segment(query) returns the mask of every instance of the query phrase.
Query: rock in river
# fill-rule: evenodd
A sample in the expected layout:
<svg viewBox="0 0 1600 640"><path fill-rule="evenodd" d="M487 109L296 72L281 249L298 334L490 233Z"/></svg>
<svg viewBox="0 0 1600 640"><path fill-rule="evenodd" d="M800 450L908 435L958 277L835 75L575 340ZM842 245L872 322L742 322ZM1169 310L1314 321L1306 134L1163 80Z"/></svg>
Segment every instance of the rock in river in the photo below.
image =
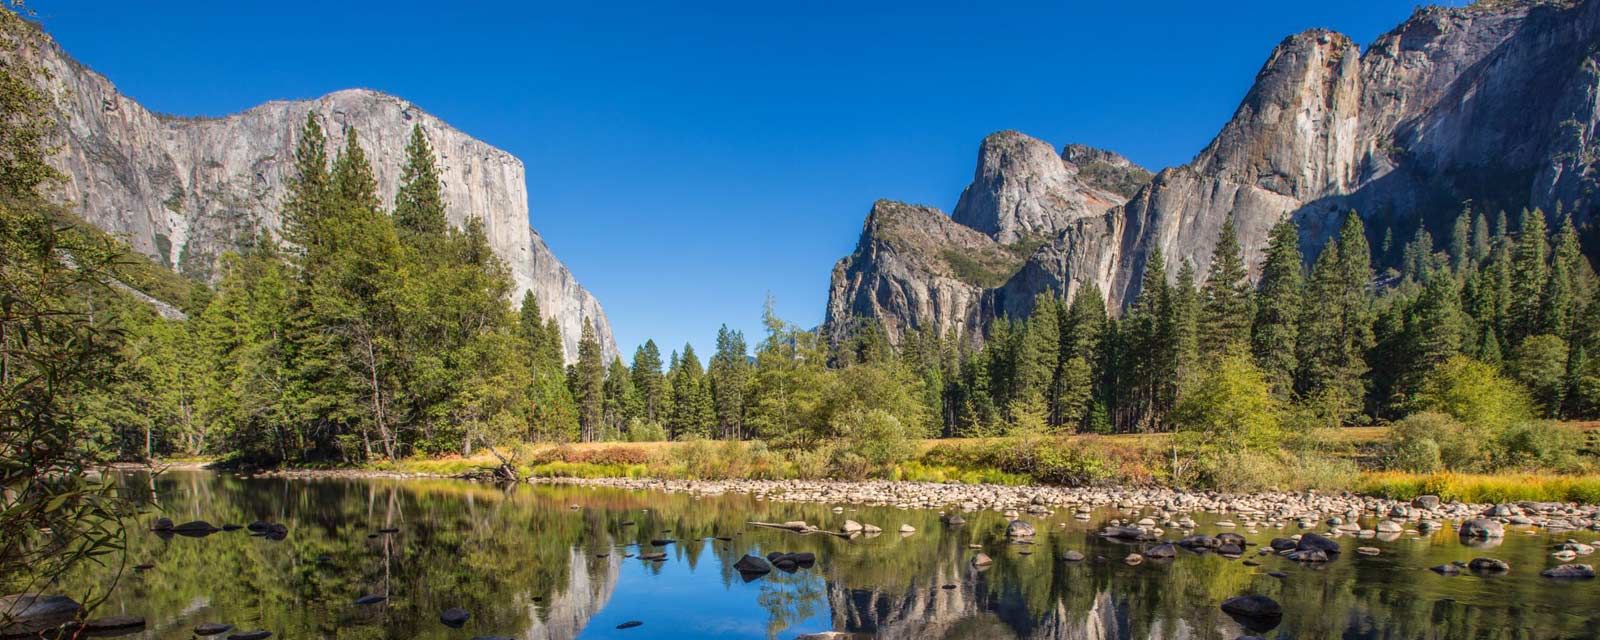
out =
<svg viewBox="0 0 1600 640"><path fill-rule="evenodd" d="M1475 518L1462 523L1459 529L1459 535L1464 538L1500 538L1504 536L1504 528L1499 522L1485 518Z"/></svg>
<svg viewBox="0 0 1600 640"><path fill-rule="evenodd" d="M46 596L34 593L26 593L0 597L0 612L6 612L9 617L0 625L0 637L24 636L35 635L42 631L54 628L71 621L81 609L81 605L70 598L63 596Z"/></svg>
<svg viewBox="0 0 1600 640"><path fill-rule="evenodd" d="M273 635L270 631L262 630L251 630L232 634L228 636L228 640L265 640Z"/></svg>
<svg viewBox="0 0 1600 640"><path fill-rule="evenodd" d="M452 607L442 612L440 616L441 623L452 628L460 628L471 618L470 613L464 609L459 607Z"/></svg>
<svg viewBox="0 0 1600 640"><path fill-rule="evenodd" d="M358 597L353 603L357 605L371 605L381 603L385 601L388 597L381 595L372 594Z"/></svg>
<svg viewBox="0 0 1600 640"><path fill-rule="evenodd" d="M1261 632L1268 631L1276 627L1281 623L1283 611L1279 603L1265 596L1255 595L1231 597L1220 605L1223 611L1249 630Z"/></svg>
<svg viewBox="0 0 1600 640"><path fill-rule="evenodd" d="M772 568L769 562L761 558L746 554L740 560L735 563L734 568L743 575L750 576L759 576L770 572Z"/></svg>
<svg viewBox="0 0 1600 640"><path fill-rule="evenodd" d="M82 624L81 629L88 634L95 635L108 634L112 632L130 632L144 627L146 623L145 618L136 616L121 615L107 617L88 620Z"/></svg>
<svg viewBox="0 0 1600 640"><path fill-rule="evenodd" d="M1475 558L1469 562L1468 567L1472 571L1480 573L1502 573L1509 572L1510 568L1509 564L1499 559L1479 557L1481 558Z"/></svg>
<svg viewBox="0 0 1600 640"><path fill-rule="evenodd" d="M1154 546L1141 553L1146 558L1155 560L1168 559L1176 558L1176 548L1173 544L1167 543Z"/></svg>
<svg viewBox="0 0 1600 640"><path fill-rule="evenodd" d="M1007 537L1013 540L1028 539L1033 539L1036 535L1034 527L1030 524L1021 520L1014 520L1008 525L1006 533Z"/></svg>
<svg viewBox="0 0 1600 640"><path fill-rule="evenodd" d="M1584 564L1564 564L1541 572L1542 577L1556 579L1592 579L1596 576L1594 568L1590 565Z"/></svg>
<svg viewBox="0 0 1600 640"><path fill-rule="evenodd" d="M233 626L228 624L214 623L203 623L196 625L193 629L193 633L197 636L211 636L221 634L232 630Z"/></svg>
<svg viewBox="0 0 1600 640"><path fill-rule="evenodd" d="M1313 550L1320 551L1330 554L1338 554L1341 550L1340 545L1336 542L1319 534L1312 532L1308 532L1303 534L1296 544L1296 550Z"/></svg>

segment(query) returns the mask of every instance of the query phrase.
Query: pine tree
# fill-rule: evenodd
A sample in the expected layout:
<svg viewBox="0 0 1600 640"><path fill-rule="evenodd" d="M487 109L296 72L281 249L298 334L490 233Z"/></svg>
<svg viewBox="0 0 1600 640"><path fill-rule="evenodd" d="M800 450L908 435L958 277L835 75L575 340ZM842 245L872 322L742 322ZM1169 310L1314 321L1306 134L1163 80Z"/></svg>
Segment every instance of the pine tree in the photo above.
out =
<svg viewBox="0 0 1600 640"><path fill-rule="evenodd" d="M1424 279L1431 269L1431 263L1433 252L1432 236L1423 228L1419 226L1413 238L1404 248L1402 262L1402 275L1405 282L1418 282Z"/></svg>
<svg viewBox="0 0 1600 640"><path fill-rule="evenodd" d="M1458 276L1466 272L1472 264L1471 247L1471 211L1469 205L1459 214L1452 225L1450 246L1449 248L1452 270Z"/></svg>
<svg viewBox="0 0 1600 640"><path fill-rule="evenodd" d="M579 355L575 370L576 375L572 390L579 409L580 439L584 442L594 442L603 428L605 401L605 379L606 367L603 360L601 347L591 321L586 318L579 343Z"/></svg>
<svg viewBox="0 0 1600 640"><path fill-rule="evenodd" d="M1470 256L1471 262L1474 266L1481 265L1488 257L1493 245L1493 239L1487 218L1482 212L1477 212L1473 217Z"/></svg>
<svg viewBox="0 0 1600 640"><path fill-rule="evenodd" d="M1200 317L1199 344L1205 358L1209 359L1243 352L1249 348L1252 318L1254 312L1248 275L1237 235L1234 216L1230 213L1225 220L1207 274Z"/></svg>
<svg viewBox="0 0 1600 640"><path fill-rule="evenodd" d="M1461 353L1466 340L1466 320L1461 310L1455 279L1440 273L1427 279L1425 288L1406 312L1407 318L1405 330L1401 335L1403 342L1400 357L1375 361L1373 369L1395 377L1399 380L1399 396L1409 398L1419 389L1425 377L1436 368Z"/></svg>
<svg viewBox="0 0 1600 640"><path fill-rule="evenodd" d="M1541 303L1539 324L1541 332L1557 336L1570 341L1573 335L1573 327L1577 324L1582 303L1582 293L1580 289L1581 275L1586 267L1575 228L1569 218L1564 218L1555 239L1555 248L1545 287L1545 296Z"/></svg>
<svg viewBox="0 0 1600 640"><path fill-rule="evenodd" d="M1365 395L1364 377L1368 370L1364 353L1375 345L1370 293L1371 271L1369 250L1360 218L1352 211L1347 217L1337 239L1324 247L1313 269L1307 292L1307 306L1300 337L1301 376L1297 385L1304 397L1316 398L1316 404L1343 419L1358 410Z"/></svg>
<svg viewBox="0 0 1600 640"><path fill-rule="evenodd" d="M1179 270L1176 283L1171 290L1171 299L1162 323L1168 336L1167 343L1171 345L1171 370L1177 374L1164 393L1165 399L1161 406L1163 413L1176 404L1178 392L1183 384L1195 374L1201 366L1200 357L1200 330L1201 303L1200 294L1196 282L1196 271L1193 263L1185 259Z"/></svg>
<svg viewBox="0 0 1600 640"><path fill-rule="evenodd" d="M1163 409L1168 390L1174 388L1178 377L1176 344L1173 340L1172 303L1172 288L1166 276L1164 255L1158 246L1152 248L1147 256L1139 293L1125 323L1128 327L1126 332L1119 332L1116 350L1119 368L1116 377L1127 384L1119 384L1119 395L1127 396L1118 403L1117 426L1123 430L1150 430Z"/></svg>
<svg viewBox="0 0 1600 640"><path fill-rule="evenodd" d="M302 253L318 240L320 232L318 227L323 216L328 215L329 173L325 134L314 112L308 112L299 136L294 157L293 177L288 180L282 215L283 239L296 250Z"/></svg>
<svg viewBox="0 0 1600 640"><path fill-rule="evenodd" d="M1259 368L1278 395L1285 396L1292 394L1294 375L1298 367L1296 351L1304 292L1303 258L1299 248L1299 232L1293 221L1285 217L1271 229L1257 297L1258 301L1251 336L1252 353Z"/></svg>
<svg viewBox="0 0 1600 640"><path fill-rule="evenodd" d="M1108 321L1103 295L1097 285L1091 282L1084 286L1062 312L1061 328L1060 365L1051 396L1054 400L1052 411L1056 418L1056 424L1064 426L1083 426L1088 419L1090 410L1098 398L1102 400L1107 389L1103 379L1106 366L1103 347Z"/></svg>
<svg viewBox="0 0 1600 640"><path fill-rule="evenodd" d="M1545 288L1549 281L1547 229L1543 212L1536 209L1532 211L1524 211L1522 227L1513 253L1511 269L1509 323L1508 331L1510 343L1517 344L1526 337L1537 334L1541 330L1545 300Z"/></svg>
<svg viewBox="0 0 1600 640"><path fill-rule="evenodd" d="M653 340L647 340L644 344L637 348L632 361L631 372L634 387L642 402L642 417L647 423L661 424L665 417L666 396L670 391L665 387L662 369L662 362L658 347Z"/></svg>
<svg viewBox="0 0 1600 640"><path fill-rule="evenodd" d="M393 216L403 238L414 243L417 237L441 237L448 229L440 179L433 150L419 125L415 125L406 148L406 161L402 169L400 186L396 195Z"/></svg>
<svg viewBox="0 0 1600 640"><path fill-rule="evenodd" d="M708 376L720 437L730 440L742 439L745 435L745 416L748 387L752 373L745 339L742 332L730 330L722 324L717 335L717 348L709 363Z"/></svg>
<svg viewBox="0 0 1600 640"><path fill-rule="evenodd" d="M523 340L525 366L529 367L532 382L526 393L530 408L528 419L529 436L537 440L548 441L564 440L577 436L579 429L576 403L566 382L559 329L553 321L546 323L537 300L531 290L524 294L520 310L517 333Z"/></svg>
<svg viewBox="0 0 1600 640"><path fill-rule="evenodd" d="M689 437L707 437L716 421L715 411L702 366L692 346L686 344L682 353L677 359L671 383L673 391L672 415L669 421L669 432L674 440Z"/></svg>
<svg viewBox="0 0 1600 640"><path fill-rule="evenodd" d="M620 439L624 434L631 420L637 417L638 411L636 403L638 397L633 388L631 375L627 367L620 358L613 358L606 372L604 383L604 418L605 430L600 439Z"/></svg>
<svg viewBox="0 0 1600 640"><path fill-rule="evenodd" d="M1060 362L1060 333L1058 303L1054 296L1048 293L1042 293L1035 297L1034 307L1022 329L1016 356L1015 387L1008 412L1023 403L1038 408L1044 421L1051 421L1050 406L1055 399L1050 396ZM1017 417L1015 412L1011 412L1014 422Z"/></svg>

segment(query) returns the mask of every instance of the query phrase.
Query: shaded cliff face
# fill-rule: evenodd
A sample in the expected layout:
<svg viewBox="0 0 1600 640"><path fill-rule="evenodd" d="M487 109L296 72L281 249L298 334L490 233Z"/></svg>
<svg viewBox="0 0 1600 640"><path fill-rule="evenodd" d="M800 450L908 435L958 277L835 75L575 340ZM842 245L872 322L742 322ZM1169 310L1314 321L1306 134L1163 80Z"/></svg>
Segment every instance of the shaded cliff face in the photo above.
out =
<svg viewBox="0 0 1600 640"><path fill-rule="evenodd" d="M1600 107L1600 0L1558 2L1505 0L1462 8L1423 8L1364 52L1344 35L1315 29L1288 37L1272 51L1228 124L1190 163L1164 170L1146 182L1107 171L1119 165L1105 153L1069 146L1062 157L1075 171L1058 171L1021 135L1005 132L986 139L975 181L963 194L954 221L1007 241L1043 233L1044 240L1006 282L969 295L984 306L948 311L977 328L997 314L1025 315L1037 293L1052 292L1070 297L1091 283L1100 287L1114 311L1135 299L1148 255L1159 246L1173 274L1185 259L1204 274L1225 219L1234 215L1248 266L1254 275L1262 259L1270 227L1287 216L1298 222L1307 256L1314 256L1348 210L1358 211L1375 237L1390 229L1402 241L1420 226L1442 238L1466 199L1480 209L1555 208L1558 203L1580 223L1596 221ZM1067 207L1073 189L1127 199L1099 212ZM857 278L833 281L835 291L872 280L868 268L856 263ZM830 304L829 322L843 320ZM893 323L923 326L903 316Z"/></svg>
<svg viewBox="0 0 1600 640"><path fill-rule="evenodd" d="M414 125L422 128L437 152L448 218L459 228L469 216L481 216L490 245L508 266L516 284L514 301L532 289L546 315L557 319L565 336L567 357L574 360L584 319L592 320L608 354L617 353L608 322L597 300L583 288L529 225L525 170L519 159L471 137L400 98L366 90L344 90L313 100L271 102L228 117L191 119L157 115L120 93L109 80L71 59L45 35L37 48L27 51L46 72L60 123L59 150L52 162L68 177L55 194L98 228L121 235L135 249L188 276L214 281L220 256L265 228L276 232L281 225L279 206L291 175L296 137L308 111L320 117L334 145L353 126L373 166L381 196L389 200L398 188L404 148Z"/></svg>
<svg viewBox="0 0 1600 640"><path fill-rule="evenodd" d="M859 317L881 318L891 340L897 341L907 330L931 326L941 334L952 331L964 336L979 320L983 291L1004 281L1023 262L1021 257L986 235L957 223L938 209L884 200L875 203L865 222L856 252L835 264L827 314L830 322Z"/></svg>

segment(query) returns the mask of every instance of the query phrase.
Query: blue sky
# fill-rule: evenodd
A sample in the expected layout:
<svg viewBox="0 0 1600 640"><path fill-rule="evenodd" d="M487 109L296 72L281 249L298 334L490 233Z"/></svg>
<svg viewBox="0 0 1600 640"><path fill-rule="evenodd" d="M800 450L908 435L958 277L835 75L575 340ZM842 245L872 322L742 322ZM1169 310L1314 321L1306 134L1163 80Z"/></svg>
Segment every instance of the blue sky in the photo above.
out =
<svg viewBox="0 0 1600 640"><path fill-rule="evenodd" d="M178 114L223 115L274 99L315 97L341 88L368 87L403 96L473 136L513 153L527 164L532 222L559 256L604 305L625 355L647 337L672 350L689 341L708 354L719 323L743 330L756 342L763 298L770 290L783 317L808 326L822 320L831 265L852 250L871 202L886 197L950 209L972 175L978 142L991 131L1016 128L1058 146L1078 141L1119 151L1152 170L1189 161L1230 116L1272 47L1291 32L1320 27L1344 32L1365 45L1409 16L1415 0L1189 2L737 2L344 2L35 0L33 10L70 53L151 109Z"/></svg>

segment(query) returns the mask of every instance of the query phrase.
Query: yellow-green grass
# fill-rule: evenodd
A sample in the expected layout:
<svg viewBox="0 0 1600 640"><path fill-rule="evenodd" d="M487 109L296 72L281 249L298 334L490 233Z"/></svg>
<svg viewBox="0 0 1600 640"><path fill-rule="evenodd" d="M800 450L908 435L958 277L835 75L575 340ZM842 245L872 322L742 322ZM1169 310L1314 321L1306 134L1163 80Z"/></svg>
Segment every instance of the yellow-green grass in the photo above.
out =
<svg viewBox="0 0 1600 640"><path fill-rule="evenodd" d="M1469 474L1455 473L1418 474L1385 471L1362 473L1352 489L1360 493L1395 499L1410 499L1422 495L1435 495L1446 501L1454 500L1471 503L1496 503L1526 501L1570 502L1590 504L1600 503L1600 475L1561 475L1541 473Z"/></svg>

